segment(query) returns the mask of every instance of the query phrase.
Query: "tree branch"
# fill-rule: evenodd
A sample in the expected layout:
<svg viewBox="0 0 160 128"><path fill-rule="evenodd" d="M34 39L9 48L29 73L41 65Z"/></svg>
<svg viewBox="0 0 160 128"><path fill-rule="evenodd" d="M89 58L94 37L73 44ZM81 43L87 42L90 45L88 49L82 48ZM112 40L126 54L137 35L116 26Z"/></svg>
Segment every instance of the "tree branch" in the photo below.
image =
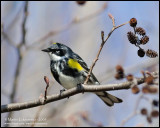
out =
<svg viewBox="0 0 160 128"><path fill-rule="evenodd" d="M112 24L113 26L111 30L107 36L105 40L104 39L104 33L102 30L101 34L102 42L100 48L94 61L89 71L86 79L84 83L84 84L88 84L87 83L89 79L93 69L95 65L99 58L99 56L101 52L104 45L107 41L115 29L116 30L118 28L123 26L124 25L128 24L130 22L127 22L117 26L115 26L115 21L114 17L110 14L107 15L112 19Z"/></svg>
<svg viewBox="0 0 160 128"><path fill-rule="evenodd" d="M48 103L52 102L66 98L67 98L76 94L78 94L84 92L89 92L106 91L111 91L116 90L129 89L133 83L134 82L122 82L124 83L115 84L99 85L86 85L82 84L81 87L82 88L76 87L72 88L60 94L50 95L52 96L47 96L46 102L44 98L44 97L37 100L28 101L28 102L19 103L15 103L4 105L1 106L1 113L13 111L21 110L30 108L35 107L42 105L44 105ZM144 78L137 78L137 84L139 85L143 83L144 83ZM153 72L152 74L156 80L157 77L158 79L158 72Z"/></svg>
<svg viewBox="0 0 160 128"><path fill-rule="evenodd" d="M13 84L13 88L10 96L10 102L13 103L15 98L16 93L17 91L19 78L22 65L23 58L22 57L22 46L24 46L26 42L25 37L26 39L26 25L28 9L28 1L26 1L24 5L24 18L22 22L22 28L21 26L22 30L22 39L18 46L16 46L17 54L18 57L17 64L15 72L15 76ZM8 114L8 119L9 117L11 118L13 114L12 111ZM7 124L6 127L8 127L9 123L5 123Z"/></svg>
<svg viewBox="0 0 160 128"><path fill-rule="evenodd" d="M24 44L25 46L26 41L25 37L26 39L26 23L28 15L28 3L30 2L26 1L25 3L24 12L24 16L22 24L22 36L23 34L22 38L22 42L19 44Z"/></svg>
<svg viewBox="0 0 160 128"><path fill-rule="evenodd" d="M16 45L10 38L7 34L4 29L4 24L1 24L1 34L2 38L6 39L8 43L12 46L16 48L17 46ZM2 41L2 40L1 39L1 41Z"/></svg>
<svg viewBox="0 0 160 128"><path fill-rule="evenodd" d="M142 98L144 94L141 94L136 102L134 110L128 117L121 122L121 127L124 127L125 123L129 121L131 119L138 114L140 113L138 112L137 111L138 107Z"/></svg>

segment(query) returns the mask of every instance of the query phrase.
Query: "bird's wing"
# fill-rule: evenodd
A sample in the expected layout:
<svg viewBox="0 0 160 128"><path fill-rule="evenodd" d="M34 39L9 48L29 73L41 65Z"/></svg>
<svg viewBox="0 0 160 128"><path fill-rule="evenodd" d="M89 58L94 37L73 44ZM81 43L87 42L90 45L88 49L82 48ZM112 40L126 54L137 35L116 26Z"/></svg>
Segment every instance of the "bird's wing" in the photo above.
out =
<svg viewBox="0 0 160 128"><path fill-rule="evenodd" d="M90 70L87 65L84 61L78 54L74 53L73 54L72 56L74 60L75 58L81 66L85 69L87 74L88 74L89 70ZM92 72L91 74L89 82L90 81L98 82L98 84L100 84L98 80L97 79Z"/></svg>
<svg viewBox="0 0 160 128"><path fill-rule="evenodd" d="M87 65L84 61L78 54L74 53L73 54L72 56L74 60L75 58L81 66L82 66L88 73L89 69Z"/></svg>

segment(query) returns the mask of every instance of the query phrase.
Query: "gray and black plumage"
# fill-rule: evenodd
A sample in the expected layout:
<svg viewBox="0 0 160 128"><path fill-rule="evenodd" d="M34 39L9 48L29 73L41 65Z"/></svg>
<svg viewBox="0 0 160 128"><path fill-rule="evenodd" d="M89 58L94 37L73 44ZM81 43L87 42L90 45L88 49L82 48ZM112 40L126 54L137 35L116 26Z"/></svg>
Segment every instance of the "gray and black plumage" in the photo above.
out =
<svg viewBox="0 0 160 128"><path fill-rule="evenodd" d="M48 53L50 58L50 65L51 71L56 81L60 84L66 89L69 89L75 87L79 84L83 84L86 79L87 75L88 75L89 69L87 65L79 55L75 53L67 46L63 44L59 43L54 43L48 48L41 51L43 51ZM104 91L100 91L102 92L94 92L98 97L102 99L103 102L109 106L113 106L115 102L116 103L121 103L122 101L121 99L114 96ZM88 84L99 85L100 85L99 81L96 78L93 73L92 73L88 82Z"/></svg>

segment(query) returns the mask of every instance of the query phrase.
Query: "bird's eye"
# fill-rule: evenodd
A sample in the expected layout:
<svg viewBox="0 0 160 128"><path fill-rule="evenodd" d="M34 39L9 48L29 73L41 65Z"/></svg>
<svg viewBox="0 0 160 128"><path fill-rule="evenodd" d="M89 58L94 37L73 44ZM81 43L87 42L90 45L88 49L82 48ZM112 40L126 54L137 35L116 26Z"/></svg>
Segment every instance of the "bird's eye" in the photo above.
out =
<svg viewBox="0 0 160 128"><path fill-rule="evenodd" d="M60 53L62 52L57 50L55 53L58 55L62 54Z"/></svg>
<svg viewBox="0 0 160 128"><path fill-rule="evenodd" d="M51 52L59 56L64 56L64 52L61 50L57 50L53 52Z"/></svg>

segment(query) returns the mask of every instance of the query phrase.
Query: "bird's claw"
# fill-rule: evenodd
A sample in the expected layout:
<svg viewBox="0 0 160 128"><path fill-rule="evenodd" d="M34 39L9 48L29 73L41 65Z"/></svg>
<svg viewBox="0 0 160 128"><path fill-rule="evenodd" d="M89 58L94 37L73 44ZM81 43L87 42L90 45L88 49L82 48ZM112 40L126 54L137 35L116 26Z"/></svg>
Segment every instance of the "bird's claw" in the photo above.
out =
<svg viewBox="0 0 160 128"><path fill-rule="evenodd" d="M64 89L60 90L60 95L65 91L67 91L63 88ZM69 97L68 98L69 100Z"/></svg>
<svg viewBox="0 0 160 128"><path fill-rule="evenodd" d="M78 91L79 90L83 90L83 88L81 84L77 84ZM81 92L84 94L84 91Z"/></svg>
<svg viewBox="0 0 160 128"><path fill-rule="evenodd" d="M60 95L65 91L67 90L63 89L61 90L60 91Z"/></svg>

